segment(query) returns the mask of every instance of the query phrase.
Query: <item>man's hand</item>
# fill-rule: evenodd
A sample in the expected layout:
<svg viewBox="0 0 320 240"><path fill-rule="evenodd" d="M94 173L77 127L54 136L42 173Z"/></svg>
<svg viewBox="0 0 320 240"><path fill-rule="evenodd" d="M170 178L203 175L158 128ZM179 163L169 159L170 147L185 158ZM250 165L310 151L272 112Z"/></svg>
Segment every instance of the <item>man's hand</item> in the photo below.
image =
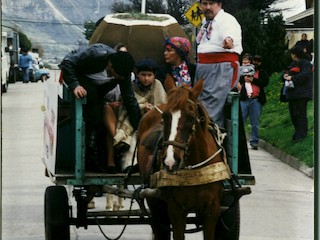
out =
<svg viewBox="0 0 320 240"><path fill-rule="evenodd" d="M228 49L232 49L233 47L233 42L232 38L228 37L226 39L225 37L223 44L223 48Z"/></svg>
<svg viewBox="0 0 320 240"><path fill-rule="evenodd" d="M73 91L74 94L76 98L81 98L87 95L87 91L81 86L77 86Z"/></svg>

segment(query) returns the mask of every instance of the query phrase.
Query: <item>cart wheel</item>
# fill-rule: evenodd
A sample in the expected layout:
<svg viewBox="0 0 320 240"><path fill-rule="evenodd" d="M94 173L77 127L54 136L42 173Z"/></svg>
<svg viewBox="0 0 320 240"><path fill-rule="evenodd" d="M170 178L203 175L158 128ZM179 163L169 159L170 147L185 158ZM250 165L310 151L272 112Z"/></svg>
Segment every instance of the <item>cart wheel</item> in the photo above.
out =
<svg viewBox="0 0 320 240"><path fill-rule="evenodd" d="M44 208L45 214L45 232L46 240L70 240L69 214L68 198L67 193L65 187L61 186L48 186L45 192L45 210Z"/></svg>
<svg viewBox="0 0 320 240"><path fill-rule="evenodd" d="M221 240L239 240L240 226L240 207L239 200L235 203L234 203L233 207L230 209L225 213L223 213L217 224L216 231L216 239ZM233 197L234 196L230 195L229 196L225 196L225 197L221 203L221 206L230 206L233 202Z"/></svg>

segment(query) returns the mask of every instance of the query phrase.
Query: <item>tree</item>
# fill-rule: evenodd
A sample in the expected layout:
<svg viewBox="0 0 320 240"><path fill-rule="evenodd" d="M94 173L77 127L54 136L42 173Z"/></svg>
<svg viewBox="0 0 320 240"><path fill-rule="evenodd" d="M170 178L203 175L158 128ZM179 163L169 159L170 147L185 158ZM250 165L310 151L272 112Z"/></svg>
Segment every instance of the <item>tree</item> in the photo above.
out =
<svg viewBox="0 0 320 240"><path fill-rule="evenodd" d="M184 14L190 6L192 1L188 0L167 0L164 4L164 0L157 0L149 1L151 0L147 1L146 2L146 13L158 13L169 14L175 18L181 26L187 24L186 17L185 19ZM116 13L133 12L140 12L141 10L141 0L130 0L130 3L126 4L121 1L115 2L112 6L112 12Z"/></svg>
<svg viewBox="0 0 320 240"><path fill-rule="evenodd" d="M240 17L239 22L242 27L242 33L243 53L257 54L262 56L265 68L270 73L284 69L287 64L287 59L286 55L287 45L285 42L285 37L286 33L283 19L282 15L273 16L269 14L265 17L259 11L255 10L244 9L238 12Z"/></svg>
<svg viewBox="0 0 320 240"><path fill-rule="evenodd" d="M97 24L92 21L88 20L90 21L85 21L83 25L85 30L84 34L86 39L89 40L94 32L97 26Z"/></svg>
<svg viewBox="0 0 320 240"><path fill-rule="evenodd" d="M188 24L188 22L184 15L185 12L190 8L191 4L192 3L188 0L168 0L167 2L168 6L168 10L167 13L174 17L178 22L180 25L184 25Z"/></svg>
<svg viewBox="0 0 320 240"><path fill-rule="evenodd" d="M26 49L31 50L32 46L31 41L29 39L24 33L20 32L19 33L19 42L20 48L28 48Z"/></svg>
<svg viewBox="0 0 320 240"><path fill-rule="evenodd" d="M239 16L238 20L242 28L242 37L243 53L248 53L253 54L257 53L261 54L260 51L263 45L261 40L265 38L263 36L264 34L261 23L262 21L260 14L258 10L243 9L238 12Z"/></svg>
<svg viewBox="0 0 320 240"><path fill-rule="evenodd" d="M268 15L266 19L268 23L263 24L263 28L265 36L263 43L264 58L266 63L268 64L268 68L270 72L275 72L280 71L287 67L291 60L287 55L287 51L288 47L285 41L286 32L284 26L283 16L281 15L274 16Z"/></svg>
<svg viewBox="0 0 320 240"><path fill-rule="evenodd" d="M118 1L113 3L112 8L112 12L115 13L134 12L140 12L141 10L141 0L129 0L130 3L125 3L122 1ZM166 10L165 5L164 5L162 0L155 0L151 1L146 1L146 13L166 13Z"/></svg>
<svg viewBox="0 0 320 240"><path fill-rule="evenodd" d="M45 51L41 45L33 45L32 47L33 49L37 49L39 56L41 59L43 56Z"/></svg>

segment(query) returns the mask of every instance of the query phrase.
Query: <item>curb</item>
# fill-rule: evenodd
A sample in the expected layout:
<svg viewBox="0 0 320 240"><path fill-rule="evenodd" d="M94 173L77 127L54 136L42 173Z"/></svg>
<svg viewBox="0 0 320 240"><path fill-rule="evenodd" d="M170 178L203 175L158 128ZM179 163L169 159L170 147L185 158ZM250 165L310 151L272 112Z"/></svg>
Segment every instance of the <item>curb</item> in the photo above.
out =
<svg viewBox="0 0 320 240"><path fill-rule="evenodd" d="M308 167L297 158L294 157L288 154L287 154L268 143L261 139L259 139L259 142L258 146L263 149L290 166L298 170L306 175L311 178L314 178L314 167Z"/></svg>

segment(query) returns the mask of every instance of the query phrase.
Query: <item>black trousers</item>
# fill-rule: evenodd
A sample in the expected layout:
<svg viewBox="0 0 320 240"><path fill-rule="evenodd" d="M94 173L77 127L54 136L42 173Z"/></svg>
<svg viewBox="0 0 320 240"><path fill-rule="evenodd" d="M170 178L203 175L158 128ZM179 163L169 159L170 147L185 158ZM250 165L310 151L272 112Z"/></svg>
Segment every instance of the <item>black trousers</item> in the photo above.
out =
<svg viewBox="0 0 320 240"><path fill-rule="evenodd" d="M90 79L86 78L80 80L80 84L86 89L87 93L87 102L84 107L84 119L88 128L91 129L100 129L103 125L103 110L105 102L104 97L106 93L113 89L116 85L117 84L116 82L108 83L101 85L97 85L93 83Z"/></svg>
<svg viewBox="0 0 320 240"><path fill-rule="evenodd" d="M291 120L293 124L295 131L293 136L292 137L293 140L299 140L303 139L307 136L308 126L307 111L307 107L308 99L306 98L297 98L299 99L295 99L289 100L289 109Z"/></svg>

